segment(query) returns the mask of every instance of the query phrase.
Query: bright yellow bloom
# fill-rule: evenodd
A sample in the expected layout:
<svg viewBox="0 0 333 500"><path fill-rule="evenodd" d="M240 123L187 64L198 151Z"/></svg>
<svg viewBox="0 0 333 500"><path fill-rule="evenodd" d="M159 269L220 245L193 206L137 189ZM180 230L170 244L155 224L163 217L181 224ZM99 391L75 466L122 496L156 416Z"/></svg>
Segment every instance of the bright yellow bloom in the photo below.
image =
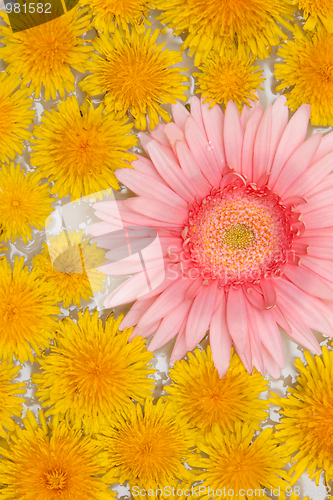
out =
<svg viewBox="0 0 333 500"><path fill-rule="evenodd" d="M333 19L332 0L294 0L294 4L296 5L298 9L303 10L303 15L306 20L306 22L302 29L309 30L313 30L323 25L328 31L333 32Z"/></svg>
<svg viewBox="0 0 333 500"><path fill-rule="evenodd" d="M81 299L89 301L93 296L95 292L103 289L106 276L95 268L99 266L104 262L105 250L96 247L96 243L90 244L88 239L83 237L83 230L77 232L68 232L64 231L57 236L49 239L48 243L44 243L41 254L34 256L32 263L35 268L39 270L44 278L53 284L55 292L56 300L63 303L63 307L69 307L72 302L79 307L81 307Z"/></svg>
<svg viewBox="0 0 333 500"><path fill-rule="evenodd" d="M29 94L35 93L35 98L39 97L43 85L45 89L45 99L57 99L57 90L61 97L65 97L65 89L69 92L75 91L75 78L70 67L82 73L86 72L86 62L92 47L85 45L87 41L79 37L90 28L90 15L87 8L80 10L76 7L66 13L52 20L30 28L29 24L31 15L23 16L22 21L27 23L27 29L13 33L11 26L0 26L0 33L4 38L1 42L6 45L0 48L0 56L8 65L5 71L22 78L22 88L28 87ZM3 13L5 20L9 24L8 15Z"/></svg>
<svg viewBox="0 0 333 500"><path fill-rule="evenodd" d="M177 361L170 371L171 386L164 386L169 395L167 399L172 402L176 414L187 420L200 430L200 434L210 431L215 422L226 432L232 432L237 421L245 421L255 429L260 430L259 424L267 418L268 403L267 399L260 399L260 395L268 389L268 382L255 370L253 375L249 374L236 353L232 355L229 368L225 376L220 378L218 372L213 363L210 347L208 347L207 352L196 349L193 354L189 353L188 360Z"/></svg>
<svg viewBox="0 0 333 500"><path fill-rule="evenodd" d="M10 239L13 241L17 238L22 238L24 243L27 243L29 239L32 239L32 228L34 227L40 230L45 226L48 217L53 210L52 204L54 200L49 194L49 184L41 184L42 174L38 172L26 172L18 165L14 166L14 162L9 165L1 165L0 174L0 239L6 241Z"/></svg>
<svg viewBox="0 0 333 500"><path fill-rule="evenodd" d="M101 475L105 473L107 466L107 456L97 441L88 437L84 437L82 433L55 419L51 424L47 424L43 413L39 411L40 426L32 414L28 409L27 418L23 419L25 430L15 425L15 431L11 434L9 444L1 444L0 479L2 487L0 496L7 500L111 500L115 495L110 489Z"/></svg>
<svg viewBox="0 0 333 500"><path fill-rule="evenodd" d="M277 92L289 89L285 94L287 98L287 103L291 110L295 110L305 103L311 105L311 124L321 126L333 125L333 33L327 33L324 29L312 35L310 33L306 34L299 29L293 41L289 40L280 47L277 53L284 61L275 65L275 78L282 81L276 88Z"/></svg>
<svg viewBox="0 0 333 500"><path fill-rule="evenodd" d="M130 35L122 34L120 30L115 30L114 35L110 39L105 33L94 39L93 44L96 53L91 54L91 59L88 63L87 68L92 74L87 76L79 85L89 96L98 95L106 92L105 103L110 112L123 116L129 111L134 118L136 127L142 130L146 129L146 114L148 114L150 129L154 128L158 122L160 116L169 123L170 118L167 112L162 108L160 104L176 103L176 99L187 101L184 92L188 87L182 83L188 81L188 77L181 75L182 70L187 72L188 68L172 67L182 61L182 54L177 51L163 50L165 43L159 45L155 43L159 34L159 30L155 30L153 34L151 28L144 33L139 33L133 29Z"/></svg>
<svg viewBox="0 0 333 500"><path fill-rule="evenodd" d="M231 99L238 107L241 112L243 103L251 106L249 100L253 101L258 99L254 93L258 89L264 90L261 86L265 79L262 76L264 70L260 70L260 66L254 66L254 58L250 57L246 58L239 51L232 53L228 52L222 56L216 53L212 53L199 68L202 72L193 74L197 79L197 84L199 88L195 93L202 93L202 97L206 100L203 102L213 101L212 106L218 103L226 106Z"/></svg>
<svg viewBox="0 0 333 500"><path fill-rule="evenodd" d="M42 117L42 124L34 130L34 134L37 139L32 147L33 151L31 158L32 165L37 166L40 173L54 182L51 192L56 194L60 197L67 196L70 192L72 200L104 190L110 187L118 189L119 185L114 173L115 169L126 167L135 156L126 151L137 143L136 137L131 132L132 124L126 124L127 119L117 120L105 112L103 103L95 109L88 100L80 107L76 97L72 96L57 105L58 110L45 111L45 116Z"/></svg>
<svg viewBox="0 0 333 500"><path fill-rule="evenodd" d="M133 26L137 30L144 30L143 23L150 25L152 24L146 19L149 13L149 9L153 9L155 6L154 1L148 0L90 0L89 5L91 12L94 16L92 24L98 31L114 33L115 29L119 28L127 32L129 31L129 25ZM79 0L82 5L87 5L87 0Z"/></svg>
<svg viewBox="0 0 333 500"><path fill-rule="evenodd" d="M150 401L146 401L143 411L140 405L130 407L124 416L119 418L112 426L104 428L100 437L101 441L109 452L109 462L110 470L106 476L108 481L122 483L129 479L129 487L138 486L147 490L152 489L154 498L156 489L171 485L175 477L189 484L193 479L192 473L183 465L191 454L188 450L195 442L187 436L187 426L183 420L177 419L171 405L163 403L160 398L154 406Z"/></svg>
<svg viewBox="0 0 333 500"><path fill-rule="evenodd" d="M23 141L30 139L31 133L29 130L29 126L33 121L36 112L32 108L32 100L27 97L27 89L19 88L21 81L15 76L8 75L5 71L0 74L0 161L3 162L13 159L18 155L22 154L24 147Z"/></svg>
<svg viewBox="0 0 333 500"><path fill-rule="evenodd" d="M34 268L29 274L28 267L24 267L24 259L16 257L13 266L13 272L5 257L0 261L0 360L12 360L13 356L22 363L27 360L34 361L32 349L40 356L40 349L48 347L57 321L52 315L60 313L59 309L54 306L53 285L46 282Z"/></svg>
<svg viewBox="0 0 333 500"><path fill-rule="evenodd" d="M154 380L147 376L155 372L148 363L154 356L146 350L145 341L136 336L129 344L128 340L132 329L119 332L118 327L122 319L121 315L116 321L112 315L106 320L104 327L97 311L91 315L87 309L84 313L79 313L78 323L66 318L59 325L50 354L38 360L41 366L41 373L32 375L33 381L39 386L36 395L45 407L51 406L45 415L65 414L66 420L70 421L77 428L83 427L85 432L90 433L99 432L101 425L106 424L113 419L116 413L126 412L133 400L142 403L145 398L151 398L151 393L154 387Z"/></svg>
<svg viewBox="0 0 333 500"><path fill-rule="evenodd" d="M256 496L268 500L267 494L273 489L280 489L281 493L288 487L288 475L284 467L290 457L287 452L285 447L281 446L274 435L272 428L266 428L253 441L254 431L245 423L236 422L234 431L224 434L217 425L213 426L212 432L207 439L207 444L198 440L198 449L206 454L209 458L204 458L198 454L196 459L189 460L189 465L206 469L199 477L204 481L201 487L206 487L206 493L200 498L205 499L210 499L208 487L212 490L222 490L222 498L226 500L236 500L239 496L240 489L245 493L240 495L247 500ZM252 490L252 494L246 494ZM257 490L257 494L253 493Z"/></svg>
<svg viewBox="0 0 333 500"><path fill-rule="evenodd" d="M12 416L21 417L22 405L26 400L16 395L25 393L25 383L13 383L12 381L17 375L21 368L21 366L16 366L12 363L8 363L5 361L0 362L0 436L4 438L6 437L5 428L9 431L14 430L15 425Z"/></svg>
<svg viewBox="0 0 333 500"><path fill-rule="evenodd" d="M290 0L243 0L231 1L209 0L157 0L156 7L164 11L159 19L169 27L173 29L176 37L186 30L187 35L180 50L190 47L190 56L196 52L195 65L198 66L203 59L204 61L212 49L222 55L225 48L232 44L236 47L236 41L241 51L247 54L251 51L253 55L262 58L268 57L271 46L279 44L280 39L287 39L286 35L282 31L277 22L290 29L289 23L285 19L292 20L294 9Z"/></svg>
<svg viewBox="0 0 333 500"><path fill-rule="evenodd" d="M321 473L325 470L325 483L333 479L333 458L332 454L333 436L333 351L328 351L326 347L322 347L322 357L317 355L313 358L308 351L304 352L307 363L306 367L301 360L297 359L295 364L300 374L295 388L288 388L288 394L286 398L275 396L274 403L281 407L280 412L284 416L276 427L279 431L277 435L278 439L286 443L290 454L296 453L292 460L294 464L290 471L293 485L306 470L312 480L314 478L318 486Z"/></svg>

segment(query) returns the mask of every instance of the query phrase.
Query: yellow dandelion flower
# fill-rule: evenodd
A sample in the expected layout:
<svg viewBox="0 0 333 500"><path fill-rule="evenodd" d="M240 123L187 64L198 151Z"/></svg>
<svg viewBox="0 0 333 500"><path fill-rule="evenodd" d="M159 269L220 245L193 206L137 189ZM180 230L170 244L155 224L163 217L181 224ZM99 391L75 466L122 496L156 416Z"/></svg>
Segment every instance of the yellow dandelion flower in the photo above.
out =
<svg viewBox="0 0 333 500"><path fill-rule="evenodd" d="M22 363L27 360L34 361L32 349L40 356L40 350L48 346L56 323L52 315L60 313L59 309L53 305L54 301L53 297L54 293L52 284L47 283L43 278L39 277L38 271L34 269L29 273L28 267L24 267L24 259L16 257L13 266L13 271L5 258L0 260L0 360L12 360L13 356Z"/></svg>
<svg viewBox="0 0 333 500"><path fill-rule="evenodd" d="M268 403L267 399L260 399L260 395L268 389L268 382L255 370L253 375L249 374L236 353L232 355L228 371L224 377L220 378L218 372L213 363L210 347L208 347L207 352L196 349L193 354L189 353L188 360L177 361L170 371L171 386L164 386L168 394L168 398L173 404L175 412L200 430L200 433L210 431L215 422L226 432L233 430L236 421L245 421L256 429L260 429L259 424L267 418Z"/></svg>
<svg viewBox="0 0 333 500"><path fill-rule="evenodd" d="M31 109L32 105L32 100L28 98L26 89L18 88L21 82L16 76L12 76L2 71L0 74L0 161L5 162L14 158L22 153L24 149L23 141L29 139L31 135L29 130L29 126L33 121L35 115L35 111Z"/></svg>
<svg viewBox="0 0 333 500"><path fill-rule="evenodd" d="M79 85L89 96L105 93L105 103L109 111L123 117L129 110L134 118L136 127L142 130L146 129L146 114L148 114L150 129L154 128L158 122L160 115L165 121L170 122L169 114L162 108L160 104L176 103L176 99L187 101L183 91L189 87L182 84L189 79L180 73L189 69L173 66L182 61L181 52L177 51L163 50L165 43L159 45L155 43L159 34L159 30L153 31L149 28L145 33L138 33L135 29L128 35L122 34L120 30L115 30L112 39L104 34L94 39L93 44L94 48L97 53L93 53L87 67L92 74L87 76Z"/></svg>
<svg viewBox="0 0 333 500"><path fill-rule="evenodd" d="M91 12L94 16L92 24L98 31L114 33L115 29L119 28L127 32L129 31L129 25L133 26L137 30L144 30L142 23L150 25L152 24L146 19L149 13L149 9L153 9L155 5L154 1L148 0L90 0L89 5ZM82 5L87 4L87 0L79 0Z"/></svg>
<svg viewBox="0 0 333 500"><path fill-rule="evenodd" d="M104 113L105 106L102 104L95 109L92 104L87 101L80 107L76 97L73 96L57 104L58 110L45 111L45 116L42 117L42 124L34 130L34 134L37 139L32 146L31 164L37 166L42 175L55 183L50 191L60 197L67 196L70 192L72 200L110 188L118 189L119 185L114 173L115 169L126 167L135 156L126 151L137 143L136 137L131 132L132 124L126 124L126 119L116 120L109 114Z"/></svg>
<svg viewBox="0 0 333 500"><path fill-rule="evenodd" d="M199 476L202 481L201 489L206 488L202 499L209 499L211 490L220 491L219 496L226 500L235 499L240 496L247 500L259 496L265 500L272 494L279 496L288 486L288 474L284 468L289 458L285 447L280 446L271 428L266 428L253 441L254 431L246 423L236 422L234 431L224 434L218 426L214 426L207 442L198 441L198 449L206 454L209 458L204 458L198 454L197 458L190 459L189 464L196 467L204 468L206 470Z"/></svg>
<svg viewBox="0 0 333 500"><path fill-rule="evenodd" d="M268 57L271 46L277 45L281 39L287 38L277 23L291 29L287 19L292 20L294 10L291 0L249 0L234 1L202 0L157 0L156 7L164 12L157 18L174 30L174 34L178 36L186 29L187 35L181 49L190 48L190 56L196 52L195 61L197 67L207 56L212 49L222 54L225 48L231 44L236 45L236 41L241 50L247 52L252 51L253 55L262 58Z"/></svg>
<svg viewBox="0 0 333 500"><path fill-rule="evenodd" d="M40 426L32 414L28 409L27 418L23 419L25 430L16 425L15 430L10 437L9 443L1 445L0 480L2 484L1 496L9 500L56 500L111 500L115 495L109 488L102 475L106 472L107 456L97 441L68 426L65 422L54 420L51 424L47 424L43 413L39 412Z"/></svg>
<svg viewBox="0 0 333 500"><path fill-rule="evenodd" d="M36 228L40 231L45 225L48 217L53 210L52 204L54 200L49 194L49 184L40 184L42 176L41 173L31 171L27 173L17 165L11 162L10 166L1 165L0 174L0 239L6 241L10 239L13 241L21 236L25 244L32 238L32 229Z"/></svg>
<svg viewBox="0 0 333 500"><path fill-rule="evenodd" d="M288 394L286 398L275 396L274 403L281 407L280 412L284 416L276 427L279 431L277 435L278 439L286 443L290 454L296 453L292 460L294 464L290 471L292 478L291 484L295 484L306 470L310 478L315 480L318 486L321 473L325 470L325 479L326 483L333 478L333 458L332 454L333 434L333 351L328 351L326 347L322 347L322 357L317 355L313 358L308 351L304 352L307 363L306 367L301 360L297 359L295 364L300 374L297 379L298 385L294 388L288 388Z"/></svg>
<svg viewBox="0 0 333 500"><path fill-rule="evenodd" d="M195 93L202 93L202 97L207 101L213 101L211 107L217 103L227 105L228 101L232 100L238 107L241 112L243 103L250 106L249 100L253 101L258 99L254 93L258 89L264 90L261 86L265 79L262 76L264 70L260 70L260 66L254 66L255 59L252 57L244 58L238 50L237 52L232 54L228 53L222 56L216 53L212 53L199 68L202 72L193 74L197 79L197 84L199 88Z"/></svg>
<svg viewBox="0 0 333 500"><path fill-rule="evenodd" d="M275 77L282 82L275 89L279 92L288 89L285 94L287 98L287 103L291 110L295 110L305 103L311 105L311 124L321 126L333 125L333 33L328 33L324 30L313 34L305 34L300 30L294 40L289 40L279 48L278 54L284 61L275 65Z"/></svg>
<svg viewBox="0 0 333 500"><path fill-rule="evenodd" d="M109 462L110 470L106 477L111 482L122 482L129 480L129 487L135 486L149 490L153 490L150 496L155 497L156 490L172 484L175 478L184 480L187 484L193 480L192 472L185 468L184 464L191 453L188 451L195 441L187 436L187 425L183 420L177 419L171 405L167 403L165 405L160 398L154 406L150 401L146 401L143 410L140 405L130 407L123 418L119 416L118 421L111 426L104 428L100 437L101 441L109 452Z"/></svg>
<svg viewBox="0 0 333 500"><path fill-rule="evenodd" d="M41 254L35 255L32 261L33 266L40 271L42 275L45 279L53 284L57 302L63 302L64 307L70 306L72 302L79 307L81 307L81 300L90 300L95 292L103 289L106 276L95 268L99 266L104 262L105 250L96 247L96 243L90 244L88 239L83 237L83 230L76 232L68 232L64 231L57 236L49 239L48 243L44 243Z"/></svg>
<svg viewBox="0 0 333 500"><path fill-rule="evenodd" d="M303 28L306 30L313 30L323 25L328 31L333 31L333 16L332 5L331 0L294 0L294 4L298 7L295 7L303 11L303 15L306 20L306 22Z"/></svg>
<svg viewBox="0 0 333 500"><path fill-rule="evenodd" d="M16 395L25 393L25 383L13 383L12 381L17 375L21 368L21 366L16 366L12 363L8 363L5 361L0 362L0 436L4 438L6 437L5 429L9 431L13 431L15 426L12 416L20 417L22 410L22 404L26 400Z"/></svg>
<svg viewBox="0 0 333 500"><path fill-rule="evenodd" d="M108 318L103 328L102 321L98 317L98 312L91 314L87 310L83 313L79 313L78 323L68 319L63 320L59 325L50 354L38 360L41 366L41 373L33 375L33 381L39 386L36 395L45 407L51 406L45 415L65 414L66 419L79 429L82 425L86 433L99 432L101 425L113 419L113 413L125 411L132 404L132 400L143 402L145 398L152 398L151 393L154 387L154 380L147 376L155 372L148 363L154 357L146 348L144 339L137 337L128 344L128 339L132 330L125 330L120 333L118 329L122 316L116 320L113 316Z"/></svg>
<svg viewBox="0 0 333 500"><path fill-rule="evenodd" d="M80 9L76 7L66 13L48 22L32 27L13 33L11 26L0 26L0 34L4 37L1 41L5 46L0 48L0 57L8 64L6 71L11 74L22 78L22 88L27 87L30 95L35 91L35 98L39 97L43 85L45 89L45 99L57 99L57 90L61 97L65 97L65 89L69 92L75 91L75 78L70 67L82 73L86 72L86 63L92 48L86 44L87 40L80 38L90 27L90 15L87 9ZM8 15L4 15L5 21L9 24ZM29 15L23 17L29 24Z"/></svg>

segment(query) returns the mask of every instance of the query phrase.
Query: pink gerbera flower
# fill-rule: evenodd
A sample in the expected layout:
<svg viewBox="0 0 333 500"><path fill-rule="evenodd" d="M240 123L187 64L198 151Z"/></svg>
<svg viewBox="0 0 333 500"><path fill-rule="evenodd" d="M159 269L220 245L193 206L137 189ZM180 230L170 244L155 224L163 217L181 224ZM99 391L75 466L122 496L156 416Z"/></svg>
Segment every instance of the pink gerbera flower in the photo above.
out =
<svg viewBox="0 0 333 500"><path fill-rule="evenodd" d="M310 111L309 106L303 105L289 121L285 97L281 96L264 111L260 105L244 106L241 116L233 102L228 103L225 115L217 105L211 109L196 98L192 98L190 114L180 103L172 107L174 123L160 125L149 135L141 133L141 142L150 159L139 157L130 168L115 171L118 180L139 196L123 201L96 203L97 215L104 221L90 227L100 245L116 246L111 233L123 226L140 226L157 229L163 262L161 267L157 245L152 245L145 258L146 269L142 269L141 259L133 256L118 262L107 262L100 270L112 275L136 273L111 293L104 303L107 308L137 300L122 322L122 328L137 325L132 336L155 334L149 345L149 350L155 350L177 335L170 361L178 360L201 341L208 329L214 362L221 377L228 368L232 342L249 373L254 365L263 375L265 366L274 377L278 377L284 364L284 355L278 325L295 340L316 353L320 353L320 348L310 328L314 328L329 336L333 336L333 270L333 177L330 173L333 167L333 132L324 137L318 132L305 141ZM147 293L147 276L158 284ZM147 236L142 228L136 242ZM110 231L110 237L101 236Z"/></svg>

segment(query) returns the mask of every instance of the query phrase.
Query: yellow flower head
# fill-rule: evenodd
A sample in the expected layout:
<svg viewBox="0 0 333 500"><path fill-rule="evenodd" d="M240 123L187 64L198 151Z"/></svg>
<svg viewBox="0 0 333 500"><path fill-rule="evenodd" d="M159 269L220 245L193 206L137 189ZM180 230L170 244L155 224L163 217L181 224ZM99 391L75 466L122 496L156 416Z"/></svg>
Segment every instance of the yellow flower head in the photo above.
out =
<svg viewBox="0 0 333 500"><path fill-rule="evenodd" d="M177 418L170 404L164 404L160 398L154 406L150 401L146 401L143 411L140 405L130 407L124 417L119 417L118 421L111 426L103 429L100 438L103 444L109 452L109 462L110 470L107 475L108 481L122 483L128 479L130 487L137 486L153 491L152 497L155 497L156 489L161 489L172 484L175 478L183 480L188 484L193 478L192 473L184 467L184 463L190 455L189 447L193 446L194 441L187 436L187 426L184 421Z"/></svg>
<svg viewBox="0 0 333 500"><path fill-rule="evenodd" d="M233 53L227 52L222 56L216 53L212 53L199 68L202 72L193 74L197 79L197 84L199 88L195 93L201 93L206 102L212 100L212 106L217 103L225 105L231 100L238 106L240 112L244 103L250 106L249 100L253 101L258 99L254 93L258 89L264 90L261 85L266 78L262 78L263 70L260 70L260 66L254 66L254 58L250 57L246 58L238 51Z"/></svg>
<svg viewBox="0 0 333 500"><path fill-rule="evenodd" d="M271 428L266 428L253 441L254 431L246 423L236 422L234 431L224 434L216 424L206 443L198 441L198 449L206 454L209 458L204 458L198 454L197 458L189 461L190 466L204 468L205 472L200 475L200 479L204 481L201 487L206 488L205 493L201 498L206 500L210 498L209 490L220 491L220 498L228 500L235 500L241 496L244 500L248 500L259 497L263 499L268 500L267 494L271 494L271 489L283 492L288 485L288 475L284 467L290 457L284 447L280 446Z"/></svg>
<svg viewBox="0 0 333 500"><path fill-rule="evenodd" d="M64 307L70 306L72 302L79 307L81 307L81 299L89 301L95 292L103 289L106 276L95 268L99 266L104 262L105 250L96 247L96 243L90 244L88 239L83 237L83 230L77 232L68 232L64 231L57 236L49 239L48 243L44 243L41 254L34 256L32 262L35 268L39 270L44 278L53 284L57 302L63 302Z"/></svg>
<svg viewBox="0 0 333 500"><path fill-rule="evenodd" d="M303 15L306 20L306 22L303 28L306 30L313 30L323 25L328 31L333 32L333 17L332 4L331 0L294 0L294 4L296 5L298 9L303 10Z"/></svg>
<svg viewBox="0 0 333 500"><path fill-rule="evenodd" d="M306 36L302 31L298 32L293 41L289 40L279 48L278 54L284 61L275 65L275 77L282 82L275 88L278 92L288 89L285 94L287 98L287 103L291 110L295 110L305 103L311 105L311 124L321 126L333 125L333 33L328 33L325 29L311 35L309 32Z"/></svg>
<svg viewBox="0 0 333 500"><path fill-rule="evenodd" d="M0 48L0 57L8 64L6 71L11 74L22 78L22 88L28 87L30 96L35 90L35 98L39 97L43 84L45 88L45 100L57 99L57 90L61 97L65 97L65 89L69 92L75 91L75 78L70 68L75 69L83 73L86 71L86 64L91 48L80 36L90 28L90 15L86 8L80 10L76 6L65 14L54 19L34 27L13 33L11 26L0 26L0 34L4 37L1 41L5 46ZM8 16L4 15L7 24L9 24ZM29 15L26 20L29 22Z"/></svg>
<svg viewBox="0 0 333 500"><path fill-rule="evenodd" d="M182 70L187 72L187 68L173 66L182 61L182 54L177 51L163 50L165 43L160 45L155 44L160 30L153 31L149 28L145 33L138 33L134 28L130 34L122 34L120 30L116 30L111 40L105 33L94 39L93 44L94 48L97 53L93 53L87 67L92 74L87 76L79 85L89 96L105 93L105 103L110 112L123 116L129 111L134 118L136 127L142 130L146 129L146 114L148 114L150 129L154 128L158 122L160 116L169 123L170 117L160 104L176 103L176 99L187 101L184 92L188 87L181 82L188 81L188 77L181 75Z"/></svg>
<svg viewBox="0 0 333 500"><path fill-rule="evenodd" d="M4 438L6 437L5 428L9 431L14 430L15 425L12 416L20 417L22 410L22 404L26 400L16 395L25 393L25 383L13 383L12 381L17 375L21 368L21 366L16 366L12 363L8 363L5 361L0 362L0 436Z"/></svg>
<svg viewBox="0 0 333 500"><path fill-rule="evenodd" d="M47 283L34 268L29 274L28 268L24 266L24 259L16 257L13 266L13 271L5 258L0 259L0 360L12 360L13 356L22 363L27 360L34 361L32 349L40 356L40 350L48 346L54 330L56 322L52 315L60 313L59 309L53 306L54 300L53 284Z"/></svg>
<svg viewBox="0 0 333 500"><path fill-rule="evenodd" d="M132 399L141 403L146 397L151 399L151 392L154 387L154 380L147 377L156 371L150 368L149 362L154 356L145 348L145 341L138 337L127 343L132 330L125 330L120 333L118 329L122 316L115 320L113 316L109 317L103 326L97 311L91 315L87 309L84 313L79 313L78 324L68 318L60 322L50 354L37 361L41 364L41 373L33 375L33 381L39 385L36 395L42 402L43 407L50 407L45 415L65 414L66 420L70 421L77 428L83 427L86 433L99 432L101 425L113 419L115 414L126 410L132 404Z"/></svg>
<svg viewBox="0 0 333 500"><path fill-rule="evenodd" d="M188 361L177 361L170 371L171 385L164 387L169 394L168 400L172 402L175 412L200 430L200 434L210 431L215 422L226 432L232 432L236 421L245 421L254 428L260 430L259 424L267 417L268 403L266 399L259 399L260 395L268 389L268 382L256 370L251 376L244 367L236 353L232 355L228 371L224 377L220 378L212 359L210 348L208 347L207 352L196 349L194 355L189 352Z"/></svg>
<svg viewBox="0 0 333 500"><path fill-rule="evenodd" d="M43 412L39 412L40 426L29 409L24 419L25 429L15 426L15 431L11 434L9 443L1 445L0 480L2 484L1 496L9 500L107 500L111 500L115 496L102 476L105 472L107 465L106 454L96 440L83 436L82 433L55 419L51 424L47 424Z"/></svg>
<svg viewBox="0 0 333 500"><path fill-rule="evenodd" d="M32 228L34 227L40 230L44 227L48 217L53 210L52 204L54 200L49 196L49 184L41 184L40 182L42 177L41 173L31 171L27 173L17 165L11 162L10 166L1 165L0 174L0 239L6 241L10 239L13 241L17 238L22 237L24 243L27 243L29 239L32 239Z"/></svg>
<svg viewBox="0 0 333 500"><path fill-rule="evenodd" d="M317 355L313 358L308 351L304 352L307 363L306 367L301 360L297 359L295 364L299 371L296 388L288 388L288 398L275 397L274 403L281 407L280 412L284 416L276 427L279 431L277 435L278 439L286 443L290 454L297 453L293 458L294 464L290 471L293 485L306 470L312 480L314 477L318 486L321 473L325 470L325 483L333 479L333 458L332 454L333 436L333 351L328 351L326 347L322 347L322 357Z"/></svg>
<svg viewBox="0 0 333 500"><path fill-rule="evenodd" d="M130 24L137 30L144 29L142 23L148 24L152 24L146 19L149 13L149 9L153 9L155 5L154 1L148 0L90 0L89 5L91 12L94 16L92 24L98 31L114 33L115 29L121 29L128 33ZM87 0L79 0L82 5L88 4Z"/></svg>
<svg viewBox="0 0 333 500"><path fill-rule="evenodd" d="M280 38L285 39L286 37L277 23L278 22L290 29L289 23L285 19L292 19L294 9L290 0L243 0L231 1L209 0L157 0L156 7L164 12L160 16L161 21L174 30L174 34L178 36L186 29L187 35L180 50L190 47L190 56L196 52L195 65L198 66L208 55L212 49L222 54L224 49L232 44L236 47L236 40L239 47L248 54L251 50L254 56L262 58L268 57L270 47L279 43Z"/></svg>
<svg viewBox="0 0 333 500"><path fill-rule="evenodd" d="M0 161L5 162L16 157L22 153L24 149L23 140L30 138L31 134L29 130L29 126L33 121L35 115L35 111L31 109L32 105L32 100L27 97L27 90L22 88L18 88L21 82L16 76L9 75L5 72L0 73Z"/></svg>
<svg viewBox="0 0 333 500"><path fill-rule="evenodd" d="M104 190L110 187L117 189L119 185L114 173L115 169L127 167L129 162L136 157L126 151L136 144L136 137L131 132L132 124L126 124L126 119L116 120L109 114L105 113L103 104L94 109L93 105L87 101L80 107L76 97L72 96L57 105L58 110L45 111L45 116L42 117L42 124L34 130L34 134L37 139L32 147L31 161L45 177L54 182L51 192L56 194L60 197L66 196L71 193L71 200Z"/></svg>

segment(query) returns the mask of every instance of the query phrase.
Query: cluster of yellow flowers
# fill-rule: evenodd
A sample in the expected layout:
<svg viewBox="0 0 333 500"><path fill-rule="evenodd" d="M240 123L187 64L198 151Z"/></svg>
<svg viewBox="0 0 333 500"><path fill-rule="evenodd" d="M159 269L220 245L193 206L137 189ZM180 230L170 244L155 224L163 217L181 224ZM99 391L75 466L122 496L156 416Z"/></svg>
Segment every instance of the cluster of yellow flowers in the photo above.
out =
<svg viewBox="0 0 333 500"><path fill-rule="evenodd" d="M120 186L114 170L128 167L135 158L137 136L132 130L158 129L159 120L171 121L166 105L186 100L193 81L183 65L183 50L194 56L196 90L211 107L233 100L238 108L255 101L265 79L257 59L266 59L277 44L276 92L284 91L290 110L297 110L303 103L310 104L312 125L333 126L333 10L329 1L301 0L90 0L81 0L68 11L63 0L64 14L48 21L46 13L39 13L44 20L34 24L33 15L21 15L19 31L13 30L8 12L2 12L0 59L7 65L0 75L0 409L0 498L11 500L105 500L116 497L112 485L127 483L133 497L209 498L217 496L226 499L280 496L281 500L305 498L296 483L306 471L318 486L322 472L326 482L333 480L333 352L324 347L321 357L305 353L305 361L297 360L298 386L288 388L286 397L270 393L268 380L255 370L251 376L233 351L228 371L221 379L213 362L210 349L197 349L170 369L168 382L157 384L154 358L142 337L135 336L129 343L133 328L119 332L122 315L117 318L111 313L103 322L100 313L79 307L104 288L106 277L98 268L104 261L106 252L85 237L83 231L63 231L49 239L28 265L14 245L20 237L27 249L38 231L42 232L58 201L69 196L72 200ZM28 362L38 365L31 378L35 397L40 401L39 422L29 409L22 418L26 383L18 382L22 365ZM158 41L165 33L184 36L180 51L170 50ZM150 9L157 9L162 31L151 29ZM281 419L275 427L266 424L276 405ZM54 105L39 117L39 96ZM64 316L71 305L76 320ZM85 75L78 81L76 71ZM297 7L302 14L295 20Z"/></svg>

